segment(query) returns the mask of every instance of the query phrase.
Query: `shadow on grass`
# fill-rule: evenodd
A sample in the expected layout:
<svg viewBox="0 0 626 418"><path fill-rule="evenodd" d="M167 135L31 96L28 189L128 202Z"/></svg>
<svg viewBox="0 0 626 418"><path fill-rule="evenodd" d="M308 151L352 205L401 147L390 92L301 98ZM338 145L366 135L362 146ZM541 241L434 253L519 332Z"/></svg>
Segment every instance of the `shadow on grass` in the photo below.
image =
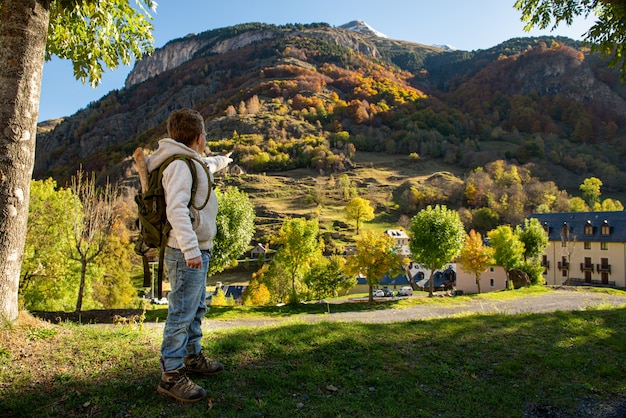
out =
<svg viewBox="0 0 626 418"><path fill-rule="evenodd" d="M402 303L402 299L385 299L387 300L363 301L356 303L349 302L337 303L313 303L293 305L275 306L208 306L207 318L216 319L226 319L246 317L251 318L257 317L276 318L281 318L306 314L321 314L347 312L360 312L381 310L399 307ZM145 312L145 318L141 319L144 310L136 309L86 310L79 313L56 311L52 312L44 311L34 311L30 313L34 316L55 324L66 322L71 322L79 324L119 324L145 322L160 322L165 321L167 314L167 306L156 305Z"/></svg>
<svg viewBox="0 0 626 418"><path fill-rule="evenodd" d="M58 350L67 351L64 363L41 361L42 366L56 369L49 380L37 380L36 369L26 377L22 374L10 383L0 381L0 409L10 417L114 416L132 417L183 416L189 417L218 416L239 417L266 416L330 417L435 416L455 417L510 416L538 417L548 410L554 416L623 416L626 404L622 391L626 384L623 356L626 345L626 308L615 309L516 315L477 315L460 318L385 324L340 323L294 324L256 328L242 328L211 333L202 340L205 351L226 364L226 371L217 377L193 379L207 389L210 398L196 404L182 404L156 393L155 388L159 378L157 353L159 341L148 334L126 334L119 330L96 329L80 332L90 327L74 327L75 336ZM124 345L125 358L111 358L108 347ZM101 353L77 353L75 349L91 342ZM88 357L83 367L76 367L77 356Z"/></svg>

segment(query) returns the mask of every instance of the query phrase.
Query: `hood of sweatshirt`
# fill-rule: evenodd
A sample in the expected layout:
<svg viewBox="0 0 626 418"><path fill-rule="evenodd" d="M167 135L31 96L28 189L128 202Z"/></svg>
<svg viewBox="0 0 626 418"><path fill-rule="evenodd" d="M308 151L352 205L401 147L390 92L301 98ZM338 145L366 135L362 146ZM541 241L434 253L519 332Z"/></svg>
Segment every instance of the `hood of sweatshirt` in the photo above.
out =
<svg viewBox="0 0 626 418"><path fill-rule="evenodd" d="M164 138L159 141L159 148L147 159L147 169L149 173L162 164L169 157L176 154L182 154L200 158L200 155L194 150L184 144L177 141L171 138Z"/></svg>

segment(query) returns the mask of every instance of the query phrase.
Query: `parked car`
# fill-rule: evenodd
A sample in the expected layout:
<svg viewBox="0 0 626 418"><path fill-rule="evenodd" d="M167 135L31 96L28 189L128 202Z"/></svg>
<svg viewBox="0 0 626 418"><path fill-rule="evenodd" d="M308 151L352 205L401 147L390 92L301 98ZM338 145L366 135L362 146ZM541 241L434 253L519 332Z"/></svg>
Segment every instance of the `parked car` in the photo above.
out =
<svg viewBox="0 0 626 418"><path fill-rule="evenodd" d="M373 297L383 297L385 296L384 292L380 289L374 289L372 293Z"/></svg>
<svg viewBox="0 0 626 418"><path fill-rule="evenodd" d="M398 290L398 296L411 296L413 293L413 289L409 286L405 286Z"/></svg>
<svg viewBox="0 0 626 418"><path fill-rule="evenodd" d="M394 292L390 289L387 288L383 288L381 289L384 295L382 296L387 297L392 297L394 296Z"/></svg>

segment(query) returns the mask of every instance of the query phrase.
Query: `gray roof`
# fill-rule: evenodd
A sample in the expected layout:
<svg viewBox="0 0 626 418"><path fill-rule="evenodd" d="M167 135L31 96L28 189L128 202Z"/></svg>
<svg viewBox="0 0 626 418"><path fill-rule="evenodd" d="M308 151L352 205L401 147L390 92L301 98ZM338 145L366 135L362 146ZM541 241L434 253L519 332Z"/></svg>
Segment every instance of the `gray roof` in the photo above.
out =
<svg viewBox="0 0 626 418"><path fill-rule="evenodd" d="M537 218L546 230L547 229L550 241L561 241L561 232L564 224L568 226L576 241L611 242L626 242L626 211L615 211L613 212L573 212L534 214L529 218ZM609 234L601 234L603 224L609 226ZM585 233L585 225L592 225L592 234Z"/></svg>

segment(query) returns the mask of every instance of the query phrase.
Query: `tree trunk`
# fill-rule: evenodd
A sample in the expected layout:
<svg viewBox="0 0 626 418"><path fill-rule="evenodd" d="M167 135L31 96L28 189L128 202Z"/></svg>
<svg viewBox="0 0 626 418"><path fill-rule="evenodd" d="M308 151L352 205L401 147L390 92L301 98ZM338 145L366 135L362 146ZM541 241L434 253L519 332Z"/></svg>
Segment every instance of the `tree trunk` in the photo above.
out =
<svg viewBox="0 0 626 418"><path fill-rule="evenodd" d="M482 293L481 292L480 283L480 277L478 274L476 277L476 281L478 294Z"/></svg>
<svg viewBox="0 0 626 418"><path fill-rule="evenodd" d="M431 269L429 281L429 297L432 297L434 293L434 274L435 270L432 266Z"/></svg>
<svg viewBox="0 0 626 418"><path fill-rule="evenodd" d="M3 0L0 10L0 319L14 321L18 315L18 291L20 274L26 231L30 193L30 183L34 162L35 142L44 58L49 20L50 0Z"/></svg>
<svg viewBox="0 0 626 418"><path fill-rule="evenodd" d="M77 301L76 310L77 313L80 313L82 309L83 296L86 278L86 274L87 266L88 262L85 257L82 257L81 262L81 272L79 290Z"/></svg>

